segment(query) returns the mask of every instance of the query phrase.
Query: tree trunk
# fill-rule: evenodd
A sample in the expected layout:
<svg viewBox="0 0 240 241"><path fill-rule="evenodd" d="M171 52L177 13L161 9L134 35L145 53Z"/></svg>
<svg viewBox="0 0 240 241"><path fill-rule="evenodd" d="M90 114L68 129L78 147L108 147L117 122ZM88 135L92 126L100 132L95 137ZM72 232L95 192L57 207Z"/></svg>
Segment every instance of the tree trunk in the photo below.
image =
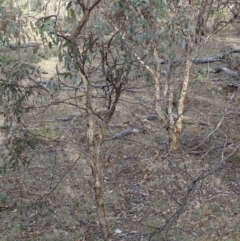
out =
<svg viewBox="0 0 240 241"><path fill-rule="evenodd" d="M174 72L173 68L171 66L168 71L168 76L167 80L168 86L168 94L167 99L168 103L167 108L167 117L168 123L167 128L169 135L169 140L170 150L174 150L178 149L178 142L177 138L176 133L175 123L173 110L174 100L173 101L174 93L174 83L172 77L172 72Z"/></svg>
<svg viewBox="0 0 240 241"><path fill-rule="evenodd" d="M99 221L101 231L103 235L103 239L106 241L111 241L111 236L106 215L106 211L103 198L104 196L103 191L102 174L102 170L100 162L100 145L103 138L106 127L106 121L98 124L98 119L94 112L92 105L92 100L90 91L89 82L88 78L84 70L80 68L80 74L84 84L86 101L86 110L88 119L87 138L87 142L89 150L90 159L89 160L91 166L94 183L95 200L97 207L97 213ZM79 6L82 8L83 15L78 23L76 28L68 38L70 42L71 46L71 51L74 53L78 47L78 44L76 40L80 34L82 30L86 25L89 19L91 11L101 2L101 0L97 0L88 8L86 7L83 1L78 1ZM111 113L112 115L115 109L115 107Z"/></svg>
<svg viewBox="0 0 240 241"><path fill-rule="evenodd" d="M90 161L94 183L95 198L97 206L97 212L101 230L105 241L111 241L111 237L108 225L108 223L106 215L106 211L103 198L102 172L100 164L100 146L101 142L104 132L104 128L99 127L95 127L97 126L97 122L96 118L92 112L89 116L89 121L88 123L89 125L87 133L87 137L90 156Z"/></svg>
<svg viewBox="0 0 240 241"><path fill-rule="evenodd" d="M90 162L94 183L95 198L97 206L97 212L99 220L100 227L105 241L111 241L111 235L109 230L108 223L106 215L106 211L103 199L103 191L102 176L102 172L100 162L100 145L104 135L105 129L106 129L104 125L98 125L96 116L93 111L88 81L84 75L82 76L84 83L86 99L86 106L88 118L87 141L90 157Z"/></svg>
<svg viewBox="0 0 240 241"><path fill-rule="evenodd" d="M158 116L160 123L163 127L166 127L166 119L162 110L161 92L161 87L160 76L154 76L155 84L155 110Z"/></svg>
<svg viewBox="0 0 240 241"><path fill-rule="evenodd" d="M179 142L180 136L182 132L183 126L183 121L184 105L186 97L189 81L190 71L192 64L192 62L190 54L188 54L187 57L185 67L184 77L181 91L177 106L177 119L175 122L175 123L172 134L170 134L172 139L171 138L171 143L170 145L172 150L175 150L179 148Z"/></svg>
<svg viewBox="0 0 240 241"><path fill-rule="evenodd" d="M160 71L160 64L157 50L156 45L155 45L153 53L156 66L155 71L149 68L147 68L147 69L154 79L155 83L155 110L159 118L160 122L163 127L166 127L166 117L162 109L163 100L161 100L161 88Z"/></svg>

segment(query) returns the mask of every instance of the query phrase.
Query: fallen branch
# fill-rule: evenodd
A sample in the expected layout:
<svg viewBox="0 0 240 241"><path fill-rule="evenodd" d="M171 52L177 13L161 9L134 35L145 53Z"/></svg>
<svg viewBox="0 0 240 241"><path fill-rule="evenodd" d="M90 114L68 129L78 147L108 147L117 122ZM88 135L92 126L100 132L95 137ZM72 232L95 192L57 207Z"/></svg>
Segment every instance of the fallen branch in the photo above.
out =
<svg viewBox="0 0 240 241"><path fill-rule="evenodd" d="M196 58L192 59L193 63L196 64L212 63L215 62L227 62L227 61L223 59L228 55L235 53L240 53L240 49L230 49L230 50L223 53L221 53L215 56L206 57L202 58ZM159 58L157 62L159 64L167 64L167 60L160 58ZM174 58L173 63L177 63L181 60L179 59L175 59Z"/></svg>
<svg viewBox="0 0 240 241"><path fill-rule="evenodd" d="M236 70L235 71L230 69L226 67L221 66L221 67L216 68L214 72L214 73L218 73L222 71L223 72L228 75L239 80L240 80L240 72Z"/></svg>
<svg viewBox="0 0 240 241"><path fill-rule="evenodd" d="M108 125L109 127L114 128L119 128L126 127L127 124L129 124L129 122L126 122L122 123L117 123L113 124L113 123Z"/></svg>
<svg viewBox="0 0 240 241"><path fill-rule="evenodd" d="M107 140L107 141L112 140L119 139L132 134L138 133L141 131L138 129L134 128L130 128L126 130L114 135L114 136L108 139Z"/></svg>
<svg viewBox="0 0 240 241"><path fill-rule="evenodd" d="M9 43L7 47L8 47L13 50L16 50L18 48L26 48L33 47L37 47L41 46L41 43L37 42L28 42L30 43L19 44L21 45L10 43Z"/></svg>
<svg viewBox="0 0 240 241"><path fill-rule="evenodd" d="M47 122L62 121L69 121L74 119L75 118L80 116L82 114L79 112L75 112L67 115L62 116L52 119L44 120Z"/></svg>
<svg viewBox="0 0 240 241"><path fill-rule="evenodd" d="M202 173L192 180L193 181L189 184L184 196L183 197L178 210L169 218L168 219L163 226L159 228L154 228L158 230L150 235L149 241L151 241L154 236L158 235L158 240L161 241L166 240L166 237L170 229L177 221L184 210L188 203L192 193L196 190L197 185L200 181L213 174L221 168L223 164L239 150L240 146L236 146L234 150L228 155L224 157L224 150L222 153L222 159L211 168L207 170L202 171Z"/></svg>
<svg viewBox="0 0 240 241"><path fill-rule="evenodd" d="M236 53L240 53L240 49L230 49L230 50L223 53L217 54L219 55L203 58L197 58L193 59L193 63L195 64L199 64L210 63L221 61L219 62L228 62L223 58L230 54Z"/></svg>
<svg viewBox="0 0 240 241"><path fill-rule="evenodd" d="M231 101L234 97L236 93L236 91L231 97L229 102L229 106L226 108L225 109L221 119L220 120L214 129L200 142L201 143L196 146L198 147L194 147L192 150L192 151L196 151L212 136L217 130L218 132L218 130L222 124L227 114Z"/></svg>
<svg viewBox="0 0 240 241"><path fill-rule="evenodd" d="M191 120L193 119L187 116L184 116L183 119L184 123L187 124L193 124L204 125L208 125L208 123L201 121L197 121ZM156 115L151 115L147 116L145 120L152 121L154 121L158 120L158 116ZM177 115L174 115L175 120L176 119L178 118Z"/></svg>

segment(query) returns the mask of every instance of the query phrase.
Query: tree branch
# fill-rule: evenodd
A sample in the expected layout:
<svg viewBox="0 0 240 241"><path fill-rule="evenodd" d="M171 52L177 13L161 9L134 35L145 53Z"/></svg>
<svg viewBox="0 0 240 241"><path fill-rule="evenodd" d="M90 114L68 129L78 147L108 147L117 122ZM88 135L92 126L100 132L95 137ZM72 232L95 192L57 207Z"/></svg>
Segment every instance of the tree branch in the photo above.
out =
<svg viewBox="0 0 240 241"><path fill-rule="evenodd" d="M153 237L159 234L161 235L159 237L158 235L158 240L161 241L165 240L167 234L170 229L178 219L184 210L188 202L191 195L194 191L195 190L198 183L202 180L211 175L220 169L225 162L237 152L240 148L240 146L237 146L229 155L225 156L224 155L225 148L222 153L222 157L220 161L210 169L206 170L203 171L198 177L194 179L188 187L185 194L182 199L181 205L177 211L167 220L164 226L160 228L155 228L159 231L152 233L149 239L149 241L151 241Z"/></svg>

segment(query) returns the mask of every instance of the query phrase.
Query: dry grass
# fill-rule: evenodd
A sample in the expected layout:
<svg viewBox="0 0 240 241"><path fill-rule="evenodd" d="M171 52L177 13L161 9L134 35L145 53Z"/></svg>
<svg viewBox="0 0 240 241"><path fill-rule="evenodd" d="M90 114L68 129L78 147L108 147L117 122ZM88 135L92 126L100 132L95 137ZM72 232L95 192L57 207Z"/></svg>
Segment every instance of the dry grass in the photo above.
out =
<svg viewBox="0 0 240 241"><path fill-rule="evenodd" d="M114 241L140 241L148 240L149 233L157 231L165 222L179 207L179 203L191 181L204 170L214 165L221 157L224 143L239 142L240 133L238 93L230 105L221 88L230 81L224 75L212 76L198 70L210 67L201 65L193 67L185 115L191 118L191 123L186 123L184 132L182 136L180 150L176 153L167 153L167 134L157 121L148 121L146 117L154 114L153 103L154 85L146 82L143 78L138 79L132 84L142 88L143 92L125 92L122 97L111 123L126 123L124 128L109 128L106 139L102 145L101 156L104 175L105 200L111 229ZM26 121L39 129L31 129L34 134L49 137L40 142L37 149L29 151L28 156L32 158L30 163L16 170L0 176L0 190L7 193L6 205L10 208L1 208L0 240L5 241L35 240L44 241L65 241L102 240L97 221L91 172L88 162L87 146L85 142L85 118L83 110L80 117L75 120L73 125L63 121L44 122L43 119L51 119L80 110L64 105L60 107L54 106L44 112L40 112L28 117ZM220 171L209 177L199 184L190 199L186 208L177 223L170 231L167 240L172 241L179 240L192 241L217 241L221 240L236 241L240 240L239 222L240 208L239 204L240 198L240 154L238 153L225 164ZM208 134L216 125L221 118L224 110L229 105L228 113L220 129L194 153L193 150ZM136 127L144 131L121 139L107 140L114 135L122 131L130 126ZM225 41L211 42L207 48L206 53L217 53L220 47L228 45L226 37ZM52 96L57 100L68 97L68 93L61 93L61 96ZM157 233L152 240L160 240ZM122 231L119 234L115 232L116 228ZM220 81L214 81L217 77Z"/></svg>

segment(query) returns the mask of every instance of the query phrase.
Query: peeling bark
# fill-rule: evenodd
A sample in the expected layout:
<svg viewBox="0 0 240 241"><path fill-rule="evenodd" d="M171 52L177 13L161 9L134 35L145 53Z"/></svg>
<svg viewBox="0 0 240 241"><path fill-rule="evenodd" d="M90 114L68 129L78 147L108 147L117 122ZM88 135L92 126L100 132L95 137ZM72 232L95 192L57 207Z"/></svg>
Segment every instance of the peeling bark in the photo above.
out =
<svg viewBox="0 0 240 241"><path fill-rule="evenodd" d="M178 149L178 142L176 134L175 122L174 117L173 108L173 104L174 86L174 82L172 78L172 72L171 67L168 72L169 72L167 80L168 84L168 100L167 113L168 125L167 129L169 133L169 140L170 150L174 150Z"/></svg>
<svg viewBox="0 0 240 241"><path fill-rule="evenodd" d="M84 83L86 99L86 106L88 118L87 138L87 142L89 150L90 158L90 162L94 183L95 198L97 206L97 212L99 220L100 227L105 241L111 241L111 237L109 229L106 215L106 211L103 199L103 191L102 176L102 172L100 164L100 147L105 131L105 126L99 126L97 122L96 116L94 113L92 106L92 102L90 94L89 85L87 79L84 75L82 76Z"/></svg>
<svg viewBox="0 0 240 241"><path fill-rule="evenodd" d="M186 97L189 81L190 74L190 70L192 66L192 61L190 57L190 54L188 54L186 61L184 77L183 83L181 91L179 101L178 99L177 113L178 117L175 124L176 143L173 143L173 149L178 149L179 144L178 144L180 136L182 132L183 126L183 118L184 108L184 104Z"/></svg>
<svg viewBox="0 0 240 241"><path fill-rule="evenodd" d="M100 162L100 147L104 134L105 134L106 126L114 112L119 96L116 88L116 96L115 101L112 106L104 121L98 124L98 118L93 109L92 105L92 101L90 93L90 83L85 73L84 69L81 69L80 72L84 85L84 89L83 91L86 97L86 109L88 121L87 132L87 142L90 156L89 161L91 166L94 183L95 200L97 207L97 213L102 234L105 241L111 241L111 234L109 228L108 223L104 201L104 196L102 178L102 170ZM77 38L80 34L83 28L89 20L90 14L96 5L101 2L101 0L97 0L89 7L86 6L82 0L77 3L81 6L83 12L83 16L78 25L71 35L68 39L71 44L71 50L74 52L77 46Z"/></svg>
<svg viewBox="0 0 240 241"><path fill-rule="evenodd" d="M98 129L96 132L96 122L95 117L93 113L92 112L89 116L87 136L87 140L89 149L90 157L90 161L94 183L95 198L97 206L97 210L99 221L100 227L103 234L104 238L105 241L111 241L111 237L106 216L106 211L103 198L102 171L100 165L100 146L104 132L104 129Z"/></svg>
<svg viewBox="0 0 240 241"><path fill-rule="evenodd" d="M166 117L163 112L162 107L161 92L161 88L160 71L160 66L159 59L156 47L155 45L154 52L154 58L156 63L158 63L156 67L155 71L151 69L147 69L150 73L154 79L155 83L155 108L156 112L158 115L161 125L166 128L167 122Z"/></svg>

